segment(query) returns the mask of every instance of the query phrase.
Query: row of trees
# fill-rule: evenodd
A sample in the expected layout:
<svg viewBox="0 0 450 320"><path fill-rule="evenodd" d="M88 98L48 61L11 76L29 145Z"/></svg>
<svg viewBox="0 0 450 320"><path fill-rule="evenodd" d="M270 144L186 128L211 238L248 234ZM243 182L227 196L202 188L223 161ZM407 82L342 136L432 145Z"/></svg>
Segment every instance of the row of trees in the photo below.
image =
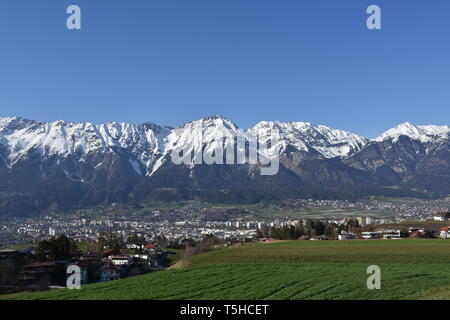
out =
<svg viewBox="0 0 450 320"><path fill-rule="evenodd" d="M218 239L212 235L207 235L201 240L196 242L192 240L185 242L184 248L182 252L181 257L182 259L186 259L192 256L210 251L214 246L220 243L219 239Z"/></svg>
<svg viewBox="0 0 450 320"><path fill-rule="evenodd" d="M72 261L76 259L82 254L76 242L65 235L59 235L59 236L50 238L50 239L40 241L36 250L36 259L40 261L57 260L63 260ZM106 249L110 250L113 254L119 254L126 246L126 244L122 237L112 233L101 235L97 242L92 242L86 243L86 251L91 252L102 252L102 250Z"/></svg>
<svg viewBox="0 0 450 320"><path fill-rule="evenodd" d="M318 220L308 219L304 224L300 223L301 224L279 227L273 227L269 229L267 228L263 230L257 230L257 237L259 238L268 237L281 240L295 240L304 236L310 237L323 236L332 239L336 238L343 231L357 232L360 228L359 224L357 220L350 220L344 225L339 225L334 223L330 223Z"/></svg>
<svg viewBox="0 0 450 320"><path fill-rule="evenodd" d="M61 260L72 261L81 255L81 252L78 247L76 242L64 235L60 235L57 237L53 237L47 240L40 241L36 249L36 258L41 261L56 260Z"/></svg>
<svg viewBox="0 0 450 320"><path fill-rule="evenodd" d="M39 243L36 250L36 257L39 261L58 260L66 260L71 261L80 256L81 252L78 247L76 242L64 235L59 235L59 236L44 240ZM144 236L138 236L137 234L133 234L125 241L123 237L113 233L105 233L100 236L97 242L91 242L85 243L85 250L88 252L101 252L106 249L112 253L110 254L120 254L127 250L126 244L129 243L141 246L148 244ZM162 236L158 236L155 241L162 247L166 247L169 243L166 238Z"/></svg>

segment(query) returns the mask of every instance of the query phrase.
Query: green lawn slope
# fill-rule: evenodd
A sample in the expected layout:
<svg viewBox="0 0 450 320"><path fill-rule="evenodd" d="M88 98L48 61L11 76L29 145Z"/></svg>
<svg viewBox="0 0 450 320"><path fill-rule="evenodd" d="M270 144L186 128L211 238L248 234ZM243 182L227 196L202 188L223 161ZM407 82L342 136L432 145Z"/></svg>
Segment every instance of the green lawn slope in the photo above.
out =
<svg viewBox="0 0 450 320"><path fill-rule="evenodd" d="M449 299L450 279L450 241L442 240L401 240L381 241L293 241L268 244L254 244L238 247L219 249L181 261L171 270L105 283L100 283L84 286L79 290L58 289L39 293L26 293L1 297L5 299L83 299L112 299L117 300L132 299L273 299ZM366 284L367 276L366 270L369 265L378 265L381 269L381 290L368 290Z"/></svg>

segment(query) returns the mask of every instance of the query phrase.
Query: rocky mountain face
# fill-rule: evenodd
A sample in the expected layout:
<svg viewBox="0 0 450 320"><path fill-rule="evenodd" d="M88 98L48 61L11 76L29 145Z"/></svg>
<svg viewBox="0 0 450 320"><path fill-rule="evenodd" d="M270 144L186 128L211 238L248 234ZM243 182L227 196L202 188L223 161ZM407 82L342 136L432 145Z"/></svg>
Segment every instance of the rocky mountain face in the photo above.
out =
<svg viewBox="0 0 450 320"><path fill-rule="evenodd" d="M190 122L178 128L163 127L150 123L139 124L111 123L99 125L88 123L67 123L63 121L47 123L17 118L0 118L0 214L24 215L36 212L119 202L139 203L157 201L171 201L193 199L222 202L246 202L269 201L290 197L333 198L355 198L368 195L408 195L439 197L450 194L450 126L416 126L406 123L387 131L372 141L352 133L302 122L261 122L246 131L223 117L215 116ZM262 159L270 160L279 155L280 162L278 174L270 176L261 176ZM237 152L232 154L218 154L217 149L228 146ZM219 159L235 165L207 164ZM259 155L257 162L248 161L253 153ZM179 154L179 164L173 161L173 154ZM214 155L213 159L202 157L206 154ZM261 142L268 147L261 151Z"/></svg>
<svg viewBox="0 0 450 320"><path fill-rule="evenodd" d="M446 126L415 126L409 123L404 123L384 133L374 140L369 142L358 152L342 161L352 167L371 173L376 180L377 184L384 186L396 186L407 189L419 190L426 193L433 193L440 198L450 193L449 185L450 161L449 155L450 127Z"/></svg>

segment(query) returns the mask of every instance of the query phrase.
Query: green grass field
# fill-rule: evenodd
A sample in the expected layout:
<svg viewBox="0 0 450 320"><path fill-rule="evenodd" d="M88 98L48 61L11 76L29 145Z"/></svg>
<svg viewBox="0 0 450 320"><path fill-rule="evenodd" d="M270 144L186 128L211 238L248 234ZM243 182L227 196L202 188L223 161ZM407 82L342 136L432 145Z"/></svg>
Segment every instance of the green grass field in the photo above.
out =
<svg viewBox="0 0 450 320"><path fill-rule="evenodd" d="M4 296L4 299L205 299L392 299L450 299L450 241L442 240L401 240L381 241L293 241L268 244L254 244L238 247L219 249L179 262L175 269L116 281L83 286L81 290L58 289L39 293L32 293ZM381 290L369 290L366 285L367 275L366 270L369 265L378 265L381 269Z"/></svg>

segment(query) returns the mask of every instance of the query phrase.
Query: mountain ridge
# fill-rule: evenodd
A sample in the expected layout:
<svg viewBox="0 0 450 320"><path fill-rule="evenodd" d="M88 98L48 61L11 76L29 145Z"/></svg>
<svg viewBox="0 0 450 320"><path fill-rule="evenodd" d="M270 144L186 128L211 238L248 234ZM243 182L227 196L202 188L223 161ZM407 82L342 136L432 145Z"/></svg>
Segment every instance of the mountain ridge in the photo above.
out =
<svg viewBox="0 0 450 320"><path fill-rule="evenodd" d="M0 214L25 214L59 208L67 208L117 202L139 203L196 199L204 201L253 202L302 197L351 199L371 195L398 196L443 197L450 194L450 126L416 126L406 122L388 130L375 139L368 139L351 132L303 122L262 121L245 130L220 115L216 115L189 122L175 128L147 122L140 124L117 123L95 124L88 122L42 122L16 117L0 118L0 182ZM248 139L259 137L263 141L270 135L276 135L276 143L261 156L272 158L279 155L279 174L263 178L259 172L261 165L248 163L229 166L205 164L193 157L189 163L177 165L171 161L171 153L186 148L188 154L201 154L204 150L212 151L227 139L237 137Z"/></svg>

